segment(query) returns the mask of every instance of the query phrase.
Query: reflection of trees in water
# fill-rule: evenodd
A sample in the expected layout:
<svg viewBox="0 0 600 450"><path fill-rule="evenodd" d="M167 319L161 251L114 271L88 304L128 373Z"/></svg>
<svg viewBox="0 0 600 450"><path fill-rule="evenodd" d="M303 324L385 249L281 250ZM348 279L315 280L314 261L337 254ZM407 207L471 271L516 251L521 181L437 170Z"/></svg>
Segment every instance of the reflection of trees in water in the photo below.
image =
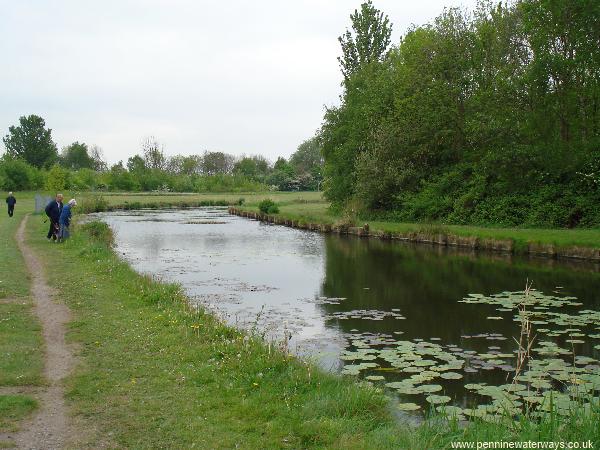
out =
<svg viewBox="0 0 600 450"><path fill-rule="evenodd" d="M388 311L399 307L406 320L363 321L354 319L340 320L338 325L346 332L353 328L362 331L390 333L394 331L404 331L403 339L439 337L446 343L460 343L462 334L501 333L509 337L518 332L510 313L501 321L489 321L486 317L500 315L494 307L486 305L467 305L456 302L470 293L492 294L507 291L523 290L527 279L532 280L537 289L549 294L558 286L565 286L565 294L574 295L588 307L600 304L600 277L597 273L558 268L504 255L464 253L420 245L406 245L401 243L330 236L325 239L325 277L322 287L322 294L329 297L347 297L340 305L318 305L327 313L357 309L376 309ZM494 343L486 342L486 346Z"/></svg>

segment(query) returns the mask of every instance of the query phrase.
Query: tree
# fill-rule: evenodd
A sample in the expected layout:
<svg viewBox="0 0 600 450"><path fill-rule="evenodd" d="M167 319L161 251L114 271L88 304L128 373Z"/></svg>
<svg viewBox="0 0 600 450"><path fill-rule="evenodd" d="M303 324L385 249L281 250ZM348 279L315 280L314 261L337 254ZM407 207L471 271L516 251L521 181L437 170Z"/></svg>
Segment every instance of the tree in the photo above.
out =
<svg viewBox="0 0 600 450"><path fill-rule="evenodd" d="M181 162L180 173L191 176L192 175L198 175L201 171L202 158L198 155L191 155L189 156L184 156Z"/></svg>
<svg viewBox="0 0 600 450"><path fill-rule="evenodd" d="M87 145L84 143L75 142L64 148L60 156L60 162L62 166L73 170L77 170L83 168L94 169L96 164L93 158L89 154Z"/></svg>
<svg viewBox="0 0 600 450"><path fill-rule="evenodd" d="M278 158L274 164L273 169L275 171L283 170L290 165L284 157L278 157Z"/></svg>
<svg viewBox="0 0 600 450"><path fill-rule="evenodd" d="M387 16L375 8L369 0L361 5L360 13L357 9L350 17L352 24L352 31L348 30L341 36L338 39L342 49L342 56L337 58L346 81L357 71L362 67L370 63L375 62L382 61L385 56L391 41L391 35L392 27Z"/></svg>
<svg viewBox="0 0 600 450"><path fill-rule="evenodd" d="M166 164L166 159L163 151L163 147L154 136L150 136L143 141L142 145L142 149L145 163L146 167L150 169L154 169L163 170Z"/></svg>
<svg viewBox="0 0 600 450"><path fill-rule="evenodd" d="M115 190L130 191L139 190L140 187L138 182L134 178L124 167L122 161L117 162L119 163L113 165L110 169L108 173L108 179L111 190Z"/></svg>
<svg viewBox="0 0 600 450"><path fill-rule="evenodd" d="M322 168L323 164L323 158L321 145L317 137L314 137L303 142L298 148L296 152L291 155L290 159L290 163L298 173L312 173L316 167Z"/></svg>
<svg viewBox="0 0 600 450"><path fill-rule="evenodd" d="M8 155L13 158L24 160L33 166L40 168L50 166L57 160L57 148L51 137L51 129L46 129L44 119L35 115L21 116L19 121L21 125L9 127L9 133L3 139Z"/></svg>
<svg viewBox="0 0 600 450"><path fill-rule="evenodd" d="M127 169L132 173L142 173L146 171L146 164L145 159L138 155L134 155L133 157L128 158L127 165Z"/></svg>
<svg viewBox="0 0 600 450"><path fill-rule="evenodd" d="M100 147L96 145L92 145L89 152L90 156L94 162L94 170L101 172L104 172L108 170L108 166L103 155L103 151Z"/></svg>
<svg viewBox="0 0 600 450"><path fill-rule="evenodd" d="M235 158L231 155L220 152L211 152L205 151L202 158L201 169L203 174L207 175L224 174L228 174L232 172L235 161Z"/></svg>
<svg viewBox="0 0 600 450"><path fill-rule="evenodd" d="M245 176L249 178L254 178L257 174L257 170L256 161L249 157L243 157L235 163L233 171L235 174L239 174Z"/></svg>

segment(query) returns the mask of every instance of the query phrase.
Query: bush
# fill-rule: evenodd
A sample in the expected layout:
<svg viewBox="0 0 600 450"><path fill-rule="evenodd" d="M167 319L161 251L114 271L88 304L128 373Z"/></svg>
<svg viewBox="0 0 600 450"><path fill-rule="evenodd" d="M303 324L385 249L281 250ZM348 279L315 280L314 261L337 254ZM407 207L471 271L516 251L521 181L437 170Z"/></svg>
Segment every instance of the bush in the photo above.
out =
<svg viewBox="0 0 600 450"><path fill-rule="evenodd" d="M69 187L70 175L71 175L69 171L63 168L58 165L54 165L47 174L46 180L44 188L48 191L59 192Z"/></svg>
<svg viewBox="0 0 600 450"><path fill-rule="evenodd" d="M32 187L32 170L30 165L23 161L19 160L5 160L0 167L0 176L1 188L4 190L11 190L15 191L31 189Z"/></svg>
<svg viewBox="0 0 600 450"><path fill-rule="evenodd" d="M196 182L196 191L201 192L258 192L267 190L267 186L264 184L241 175L234 175L216 174L218 175L202 176Z"/></svg>
<svg viewBox="0 0 600 450"><path fill-rule="evenodd" d="M81 227L81 230L89 235L92 240L108 247L112 246L114 242L114 236L111 229L106 223L99 221L94 221L83 224Z"/></svg>
<svg viewBox="0 0 600 450"><path fill-rule="evenodd" d="M266 214L275 214L279 213L279 208L275 202L273 200L269 199L265 199L260 202L258 206L261 213Z"/></svg>
<svg viewBox="0 0 600 450"><path fill-rule="evenodd" d="M99 195L95 195L93 196L85 197L81 203L80 211L83 213L89 213L106 211L109 205L107 200L103 196Z"/></svg>

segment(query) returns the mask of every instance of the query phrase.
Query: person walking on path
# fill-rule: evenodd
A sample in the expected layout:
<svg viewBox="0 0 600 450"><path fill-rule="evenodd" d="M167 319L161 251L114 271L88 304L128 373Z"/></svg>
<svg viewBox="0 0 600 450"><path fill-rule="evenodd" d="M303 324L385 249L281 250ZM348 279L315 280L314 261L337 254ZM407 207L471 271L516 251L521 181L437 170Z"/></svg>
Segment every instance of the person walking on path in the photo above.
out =
<svg viewBox="0 0 600 450"><path fill-rule="evenodd" d="M8 206L8 215L9 217L13 217L15 205L17 201L12 192L9 192L7 199L6 197L6 202Z"/></svg>
<svg viewBox="0 0 600 450"><path fill-rule="evenodd" d="M45 209L46 214L50 220L50 227L47 236L48 240L52 239L56 241L59 227L59 221L61 213L63 209L63 194L58 193L55 199L49 202Z"/></svg>
<svg viewBox="0 0 600 450"><path fill-rule="evenodd" d="M71 199L68 204L64 206L60 215L59 222L59 232L58 236L59 242L63 241L69 238L70 235L69 230L71 216L72 214L71 209L77 205L76 199Z"/></svg>

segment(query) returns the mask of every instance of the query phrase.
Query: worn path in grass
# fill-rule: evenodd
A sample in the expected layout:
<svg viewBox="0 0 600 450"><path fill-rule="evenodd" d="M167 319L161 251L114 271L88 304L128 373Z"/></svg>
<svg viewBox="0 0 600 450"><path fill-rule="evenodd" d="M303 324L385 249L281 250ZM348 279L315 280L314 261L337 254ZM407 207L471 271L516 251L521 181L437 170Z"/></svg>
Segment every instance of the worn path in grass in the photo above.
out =
<svg viewBox="0 0 600 450"><path fill-rule="evenodd" d="M19 448L28 449L60 449L65 447L68 443L73 441L75 431L70 422L64 399L64 390L62 382L73 366L73 352L65 340L66 325L70 318L70 310L63 304L55 301L45 276L43 265L30 248L25 241L25 230L29 215L22 220L17 233L17 242L31 277L31 295L33 299L35 312L41 324L45 347L44 374L48 385L39 392L39 398L40 408L32 419L23 425L21 432L17 433L14 439Z"/></svg>

